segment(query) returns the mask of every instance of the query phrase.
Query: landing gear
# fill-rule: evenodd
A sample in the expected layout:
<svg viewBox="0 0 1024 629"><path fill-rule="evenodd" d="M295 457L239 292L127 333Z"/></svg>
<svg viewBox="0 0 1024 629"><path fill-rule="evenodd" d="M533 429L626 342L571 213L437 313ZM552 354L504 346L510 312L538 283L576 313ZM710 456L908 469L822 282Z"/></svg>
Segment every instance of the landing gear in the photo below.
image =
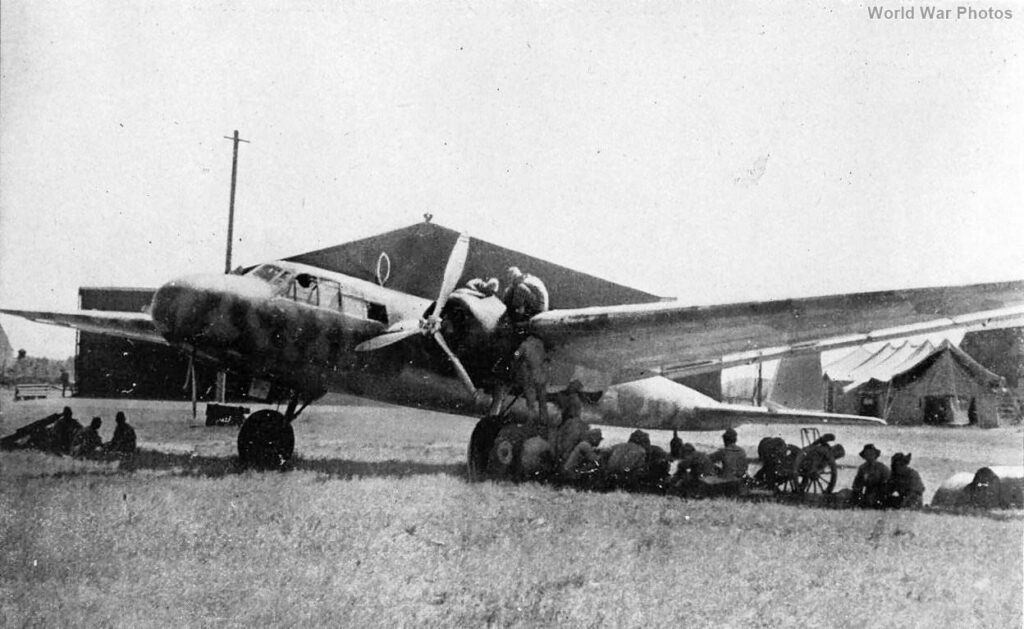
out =
<svg viewBox="0 0 1024 629"><path fill-rule="evenodd" d="M271 410L260 410L250 415L243 424L238 435L238 459L241 466L267 470L282 470L286 469L294 453L294 432L290 423L308 406L310 399L305 399L300 406L299 392L292 392L284 414Z"/></svg>
<svg viewBox="0 0 1024 629"><path fill-rule="evenodd" d="M242 466L268 470L284 470L294 454L294 433L292 427L283 414L272 410L260 410L250 415L243 424L238 435L238 450L239 462Z"/></svg>
<svg viewBox="0 0 1024 629"><path fill-rule="evenodd" d="M488 469L488 460L494 447L495 440L504 423L504 417L495 415L490 415L480 419L473 431L469 443L467 454L467 475L471 483L486 480Z"/></svg>

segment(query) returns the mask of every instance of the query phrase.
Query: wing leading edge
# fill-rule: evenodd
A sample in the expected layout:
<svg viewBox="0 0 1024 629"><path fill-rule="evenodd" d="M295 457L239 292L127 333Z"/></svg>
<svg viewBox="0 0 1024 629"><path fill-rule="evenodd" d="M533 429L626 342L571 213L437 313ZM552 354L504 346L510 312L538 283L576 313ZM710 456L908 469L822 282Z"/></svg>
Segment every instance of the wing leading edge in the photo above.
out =
<svg viewBox="0 0 1024 629"><path fill-rule="evenodd" d="M102 311L52 312L0 309L0 313L16 316L35 322L77 329L82 331L166 345L167 342L157 329L153 320L147 313Z"/></svg>
<svg viewBox="0 0 1024 629"><path fill-rule="evenodd" d="M535 316L529 323L532 332L546 341L554 358L595 368L620 369L630 380L656 374L679 376L713 371L725 367L927 333L1024 325L1024 281L864 293L762 302L751 302L712 306L683 306L676 302L549 311Z"/></svg>

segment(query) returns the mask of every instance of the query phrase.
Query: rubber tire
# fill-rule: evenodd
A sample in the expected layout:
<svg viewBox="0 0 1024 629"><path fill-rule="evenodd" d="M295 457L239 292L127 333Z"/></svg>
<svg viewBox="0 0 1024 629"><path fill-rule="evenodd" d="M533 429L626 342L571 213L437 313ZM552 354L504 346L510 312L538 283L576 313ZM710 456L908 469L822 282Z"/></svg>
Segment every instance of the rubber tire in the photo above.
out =
<svg viewBox="0 0 1024 629"><path fill-rule="evenodd" d="M504 423L500 416L485 416L475 426L470 439L467 450L467 476L470 482L480 482L488 478L488 460L496 438Z"/></svg>
<svg viewBox="0 0 1024 629"><path fill-rule="evenodd" d="M540 431L537 427L519 424L511 424L501 428L496 437L488 458L488 474L493 478L503 480L519 480L522 476L521 462L522 446L525 441L531 437L540 435Z"/></svg>
<svg viewBox="0 0 1024 629"><path fill-rule="evenodd" d="M279 412L268 410L261 410L249 415L240 429L237 442L239 462L241 466L264 470L282 470L286 468L294 453L294 433L292 427Z"/></svg>

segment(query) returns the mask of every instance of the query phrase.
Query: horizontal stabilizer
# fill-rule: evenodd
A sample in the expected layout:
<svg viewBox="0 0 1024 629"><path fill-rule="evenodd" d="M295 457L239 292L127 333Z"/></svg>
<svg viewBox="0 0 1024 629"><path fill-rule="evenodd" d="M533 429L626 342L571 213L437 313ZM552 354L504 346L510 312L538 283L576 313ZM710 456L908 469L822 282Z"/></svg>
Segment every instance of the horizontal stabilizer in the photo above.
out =
<svg viewBox="0 0 1024 629"><path fill-rule="evenodd" d="M662 377L653 377L647 379L615 385L609 388L596 406L584 409L585 420L598 424L649 429L691 431L716 430L748 423L800 425L834 424L885 425L885 421L878 418L775 407L770 408L720 403L685 386Z"/></svg>

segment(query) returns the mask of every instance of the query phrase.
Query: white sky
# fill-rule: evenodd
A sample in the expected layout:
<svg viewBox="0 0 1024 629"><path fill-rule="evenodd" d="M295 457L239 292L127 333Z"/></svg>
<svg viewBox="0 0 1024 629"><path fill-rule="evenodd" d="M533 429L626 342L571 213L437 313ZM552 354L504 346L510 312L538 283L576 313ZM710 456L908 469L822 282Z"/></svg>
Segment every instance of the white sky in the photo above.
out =
<svg viewBox="0 0 1024 629"><path fill-rule="evenodd" d="M252 141L240 147L235 264L245 264L332 245L415 223L428 210L439 224L615 281L696 304L1024 278L1024 4L996 3L1015 12L1010 21L871 21L863 4L671 2L621 3L511 2L187 2L71 3L34 0L0 1L0 304L20 309L75 309L81 285L155 286L179 274L223 269L232 130ZM2 317L13 345L35 355L71 355L74 333Z"/></svg>

